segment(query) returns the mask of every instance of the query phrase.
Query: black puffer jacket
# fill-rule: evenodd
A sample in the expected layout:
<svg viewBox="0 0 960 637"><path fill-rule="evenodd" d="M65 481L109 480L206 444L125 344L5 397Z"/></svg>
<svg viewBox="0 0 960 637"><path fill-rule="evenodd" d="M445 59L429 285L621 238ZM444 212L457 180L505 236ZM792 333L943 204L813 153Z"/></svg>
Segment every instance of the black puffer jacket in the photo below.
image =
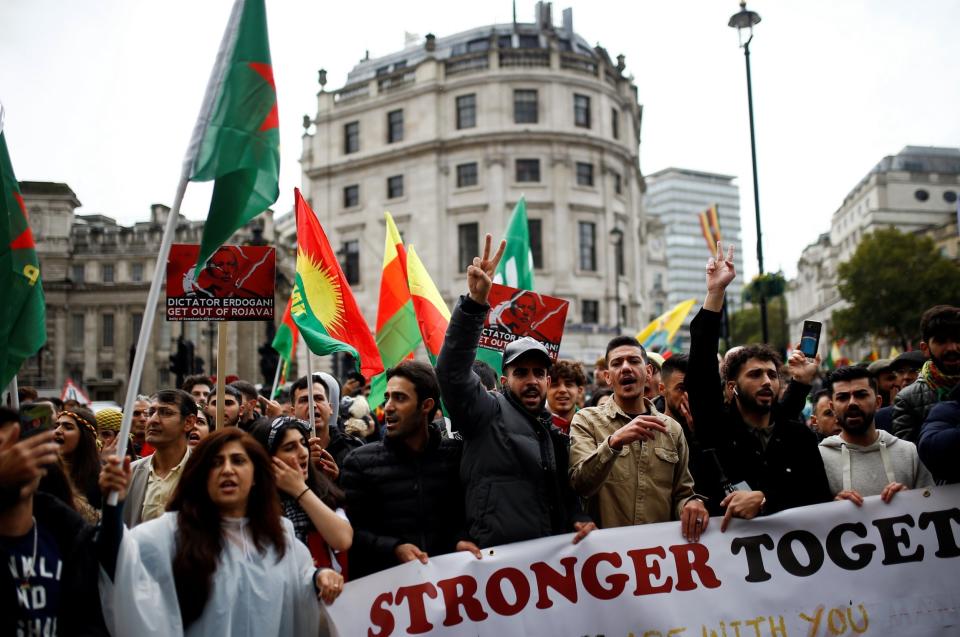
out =
<svg viewBox="0 0 960 637"><path fill-rule="evenodd" d="M947 484L960 483L960 465L957 461L960 456L960 385L957 385L944 401L936 404L932 407L922 427L918 449L920 458L938 481Z"/></svg>
<svg viewBox="0 0 960 637"><path fill-rule="evenodd" d="M437 372L443 399L454 427L462 436L464 443L461 477L466 493L466 516L469 535L481 548L571 532L575 520L589 520L581 512L578 498L571 488L567 476L570 440L552 424L550 414L545 410L535 418L507 394L487 392L471 368L486 315L490 308L463 296L452 315L437 363Z"/></svg>
<svg viewBox="0 0 960 637"><path fill-rule="evenodd" d="M56 498L45 493L39 492L34 495L34 515L40 527L51 533L58 548L63 562L63 570L60 582L60 606L57 622L59 635L88 637L109 635L102 616L98 585L99 566L94 545L95 528L87 524L79 515ZM5 563L0 570L0 635L17 635L16 623L21 613L17 600L16 588Z"/></svg>
<svg viewBox="0 0 960 637"><path fill-rule="evenodd" d="M702 308L690 324L691 342L688 371L684 379L701 451L700 465L705 471L696 479L695 490L709 497L708 508L714 513L719 513L718 506L724 495L720 483L720 470L733 485L745 481L752 490L762 491L766 499L764 513L768 514L795 507L829 501L832 497L819 451L816 435L801 422L790 417L795 409L782 407L774 409L771 436L764 450L758 437L743 420L735 405L725 406L716 358L720 327L720 314Z"/></svg>
<svg viewBox="0 0 960 637"><path fill-rule="evenodd" d="M415 454L404 444L390 439L362 446L348 454L342 467L340 483L346 494L346 505L348 516L354 528L354 541L349 555L351 580L398 565L394 550L399 544L412 543L431 556L453 552L463 530L463 495L458 479L462 445L458 440L442 438L438 429L431 425L428 443L423 453Z"/></svg>

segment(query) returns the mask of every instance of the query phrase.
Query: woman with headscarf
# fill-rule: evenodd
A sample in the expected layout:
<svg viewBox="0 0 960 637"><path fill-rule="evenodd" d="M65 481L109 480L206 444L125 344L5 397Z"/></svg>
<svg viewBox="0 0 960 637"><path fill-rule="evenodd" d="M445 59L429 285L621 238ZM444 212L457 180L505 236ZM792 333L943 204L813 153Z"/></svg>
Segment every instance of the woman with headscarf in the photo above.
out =
<svg viewBox="0 0 960 637"><path fill-rule="evenodd" d="M83 407L76 406L71 409L61 411L56 420L54 439L60 446L60 453L72 482L78 493L94 508L99 508L101 503L100 492L97 482L100 470L100 460L96 419L91 411Z"/></svg>
<svg viewBox="0 0 960 637"><path fill-rule="evenodd" d="M317 635L319 623L318 595L330 604L342 589L342 578L332 571L315 569L307 548L295 539L292 524L281 516L271 461L260 445L248 434L232 426L208 435L192 452L165 515L127 530L122 526L120 507L106 507L97 549L102 567L100 589L106 622L113 635L163 634L168 635L252 637L262 635ZM116 490L123 498L130 473L115 456L110 458L100 479L103 491Z"/></svg>
<svg viewBox="0 0 960 637"><path fill-rule="evenodd" d="M344 495L325 474L316 470L310 460L309 438L311 431L307 422L289 416L281 416L272 420L260 419L253 427L252 434L265 448L272 459L283 515L291 521L297 538L308 547L318 568L332 568L346 577L347 551L352 544L353 530L342 508Z"/></svg>

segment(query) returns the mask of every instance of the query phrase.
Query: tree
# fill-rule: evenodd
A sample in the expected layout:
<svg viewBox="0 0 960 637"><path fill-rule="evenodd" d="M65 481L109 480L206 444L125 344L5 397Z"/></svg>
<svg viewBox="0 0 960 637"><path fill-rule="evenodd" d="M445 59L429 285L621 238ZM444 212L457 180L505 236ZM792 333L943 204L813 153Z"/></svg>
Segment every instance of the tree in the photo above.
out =
<svg viewBox="0 0 960 637"><path fill-rule="evenodd" d="M833 313L833 323L838 335L854 339L861 339L871 335L897 341L904 350L920 339L919 318L924 310L936 304L955 303L960 297L960 266L939 253L932 239L902 232L892 228L877 231L865 236L850 260L838 266L838 288L841 296L850 306Z"/></svg>
<svg viewBox="0 0 960 637"><path fill-rule="evenodd" d="M759 305L752 305L739 310L730 316L730 342L731 346L762 342L762 334ZM789 336L785 318L787 317L785 299L783 295L767 299L767 308L770 345L781 352L786 350Z"/></svg>

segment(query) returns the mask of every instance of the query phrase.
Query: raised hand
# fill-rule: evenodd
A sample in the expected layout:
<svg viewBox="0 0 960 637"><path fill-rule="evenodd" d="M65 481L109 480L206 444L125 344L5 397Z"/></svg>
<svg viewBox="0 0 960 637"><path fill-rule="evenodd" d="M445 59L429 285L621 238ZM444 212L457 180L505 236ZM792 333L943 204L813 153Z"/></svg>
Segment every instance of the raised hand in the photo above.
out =
<svg viewBox="0 0 960 637"><path fill-rule="evenodd" d="M489 293L492 283L494 273L505 251L506 241L502 240L496 253L491 258L492 238L488 233L485 237L484 248L482 257L474 257L473 262L467 269L468 289L470 298L480 304L487 304Z"/></svg>
<svg viewBox="0 0 960 637"><path fill-rule="evenodd" d="M821 360L819 353L813 358L807 358L799 348L799 343L797 348L792 351L788 359L787 364L791 378L803 384L811 385L817 374Z"/></svg>
<svg viewBox="0 0 960 637"><path fill-rule="evenodd" d="M728 246L727 255L724 259L722 244L718 240L716 254L707 261L706 268L707 295L703 305L707 310L718 312L722 310L724 290L736 276L733 257L734 253L734 248L732 244Z"/></svg>

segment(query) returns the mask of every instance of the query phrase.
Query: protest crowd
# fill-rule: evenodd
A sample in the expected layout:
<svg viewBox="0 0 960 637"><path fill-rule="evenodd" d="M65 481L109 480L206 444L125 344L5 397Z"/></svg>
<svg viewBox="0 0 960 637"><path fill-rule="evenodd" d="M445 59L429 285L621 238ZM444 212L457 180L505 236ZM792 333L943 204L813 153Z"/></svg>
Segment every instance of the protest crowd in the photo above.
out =
<svg viewBox="0 0 960 637"><path fill-rule="evenodd" d="M186 634L191 635L328 635L320 605L335 605L345 583L404 563L464 550L480 561L489 547L564 534L575 544L597 529L657 523L676 524L677 539L696 544L705 533L724 533L732 518L750 519L816 503L845 499L854 508L872 495L890 503L898 492L960 481L960 307L940 304L922 311L920 350L889 360L824 370L819 359L793 349L785 359L768 345L744 343L720 352L720 329L725 290L734 278L733 253L718 247L706 266L704 300L690 327L690 351L663 358L631 336L615 336L590 379L583 361L554 360L543 343L529 336L514 339L503 351L501 376L476 357L493 280L505 243L495 250L488 234L483 252L466 271L467 291L455 305L435 364L408 359L387 370L382 408L372 410L364 396L372 381L355 372L341 382L325 372L302 377L275 398L241 378L225 386L221 422L217 422L216 379L192 375L179 387L150 388L134 402L131 433L124 458L117 455L122 412L110 408L94 413L76 401L39 399L29 387L19 387L21 405L49 402L55 414L55 429L23 432L17 411L0 407L0 546L6 567L0 570L0 635Z"/></svg>

